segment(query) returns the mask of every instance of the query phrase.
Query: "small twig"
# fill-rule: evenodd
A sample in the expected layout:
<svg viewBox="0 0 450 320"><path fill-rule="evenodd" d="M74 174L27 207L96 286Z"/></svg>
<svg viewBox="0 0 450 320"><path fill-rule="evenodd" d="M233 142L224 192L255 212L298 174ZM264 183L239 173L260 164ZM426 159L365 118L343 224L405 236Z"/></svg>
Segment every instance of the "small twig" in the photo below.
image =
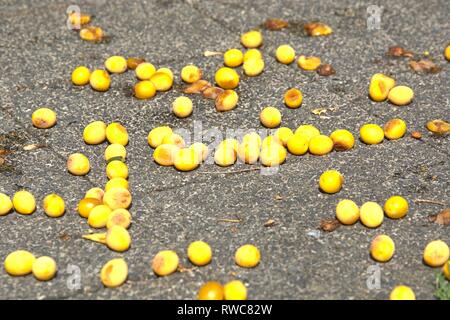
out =
<svg viewBox="0 0 450 320"><path fill-rule="evenodd" d="M218 171L204 171L198 173L207 174L229 174L240 173L253 171L260 170L260 168L258 167L253 167L255 168L241 169L242 170L226 171L222 172Z"/></svg>
<svg viewBox="0 0 450 320"><path fill-rule="evenodd" d="M225 219L218 219L219 222L237 223L241 223L243 221L240 219L229 219L223 218Z"/></svg>
<svg viewBox="0 0 450 320"><path fill-rule="evenodd" d="M207 50L204 52L204 56L207 57L221 55L224 53L217 51L211 51Z"/></svg>
<svg viewBox="0 0 450 320"><path fill-rule="evenodd" d="M447 204L444 202L435 200L425 199L415 199L414 202L417 203L425 203L436 204L445 206Z"/></svg>

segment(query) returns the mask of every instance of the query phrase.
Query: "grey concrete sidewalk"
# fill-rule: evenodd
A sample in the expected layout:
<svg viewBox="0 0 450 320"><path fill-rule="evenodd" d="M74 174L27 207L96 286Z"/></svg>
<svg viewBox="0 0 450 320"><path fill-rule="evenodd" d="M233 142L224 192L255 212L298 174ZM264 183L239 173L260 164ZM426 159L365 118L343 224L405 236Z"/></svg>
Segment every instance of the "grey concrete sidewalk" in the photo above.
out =
<svg viewBox="0 0 450 320"><path fill-rule="evenodd" d="M450 204L450 139L430 136L423 125L429 120L441 118L448 121L450 112L449 65L441 53L450 40L450 3L444 0L418 1L384 1L381 30L367 31L366 12L369 2L359 1L196 1L46 1L18 1L0 0L0 55L2 60L0 83L0 148L11 148L15 150L0 167L0 191L11 195L21 187L30 190L40 203L46 194L56 192L64 197L68 210L61 219L49 219L40 208L31 217L12 214L0 218L0 261L12 250L23 249L56 258L60 271L55 279L46 283L36 281L33 277L13 278L0 269L0 298L165 299L193 299L204 281L213 280L225 282L234 278L242 279L248 286L250 299L386 299L394 285L411 285L419 299L433 299L435 271L421 262L423 248L430 240L441 239L450 244L449 228L428 223L427 216L443 209L439 204L415 204L414 199L435 199ZM155 165L145 137L152 128L164 124L192 130L194 121L201 121L204 128L260 129L259 112L266 105L276 105L283 113L282 125L294 128L303 123L315 124L326 135L339 128L347 128L357 136L359 127L368 122L382 124L397 116L407 121L409 130L420 130L424 136L420 142L409 137L372 146L358 142L353 150L319 157L308 155L300 157L289 156L278 174L266 177L255 171L228 174L206 173L232 170L210 165L185 173ZM124 254L117 254L98 244L80 239L90 229L74 209L89 188L106 184L103 154L105 146L86 146L81 138L84 126L92 120L121 121L129 131L128 161L133 204L132 248ZM206 79L213 81L214 73L222 64L221 57L203 57L204 50L220 51L239 46L240 33L259 26L268 18L282 18L292 22L293 27L280 31L264 31L265 72L255 79L242 76L239 106L231 112L217 113L210 101L193 95L195 107L192 117L176 119L169 110L172 100L181 93L180 69L192 62L203 69ZM151 100L140 101L130 97L130 89L135 81L132 72L112 77L112 88L106 93L95 92L88 87L76 88L70 83L70 74L75 66L102 67L105 59L112 55L144 57L155 65L169 67L176 72L176 88ZM410 202L409 215L400 221L386 219L380 228L371 231L359 224L340 228L331 233L315 232L321 219L333 217L338 199L349 198L360 204L368 200L382 203L393 194L404 195ZM214 250L213 263L159 279L151 273L150 260L161 249L175 249L180 255L184 266L190 268L185 252L189 242L200 239L209 242ZM412 87L417 96L408 107L395 107L387 103L373 103L367 96L368 79L376 72L391 73L398 82ZM275 48L284 43L291 44L299 53L318 56L335 68L336 74L329 77L303 72L295 65L281 65L274 60ZM110 37L109 41L98 44L86 43L66 27L66 8L75 3L84 11L95 15L93 24L101 26ZM396 243L396 254L390 262L381 265L381 289L369 290L366 284L368 267L377 264L370 258L368 249L372 237L382 233L390 235ZM405 60L385 57L388 46L399 45L418 53L427 51L443 69L439 74L419 74L412 71ZM97 272L105 262L117 256L124 256L130 267L129 282L117 289L104 289ZM235 249L246 242L260 247L263 260L257 268L248 270L237 267L233 260ZM323 170L338 169L345 177L344 190L332 196L318 191L318 179ZM92 170L87 177L74 177L66 171L66 157L73 152L82 152L91 159ZM38 130L30 122L32 110L46 105L58 112L58 125L48 130ZM335 33L328 37L308 38L301 31L301 23L319 20L331 25ZM304 92L303 107L293 110L283 107L283 92L294 85ZM70 266L80 267L82 287L72 291ZM322 119L310 111L317 108L335 108ZM45 148L24 152L22 146L34 143L45 144ZM237 224L220 222L219 218L243 219ZM268 229L263 223L272 218L278 223Z"/></svg>

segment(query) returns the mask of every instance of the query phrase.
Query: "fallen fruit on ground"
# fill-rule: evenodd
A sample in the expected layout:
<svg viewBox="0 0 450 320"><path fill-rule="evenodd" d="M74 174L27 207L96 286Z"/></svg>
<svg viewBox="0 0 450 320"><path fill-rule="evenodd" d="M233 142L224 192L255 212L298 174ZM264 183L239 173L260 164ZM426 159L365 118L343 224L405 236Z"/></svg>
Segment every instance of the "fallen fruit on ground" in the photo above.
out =
<svg viewBox="0 0 450 320"><path fill-rule="evenodd" d="M384 134L387 139L391 140L395 140L400 138L404 136L407 130L407 126L405 122L401 119L395 119L390 120L385 124L384 129Z"/></svg>
<svg viewBox="0 0 450 320"><path fill-rule="evenodd" d="M398 106L403 106L408 105L412 101L414 97L414 93L412 89L406 86L396 86L390 90L388 96L388 100L392 103Z"/></svg>
<svg viewBox="0 0 450 320"><path fill-rule="evenodd" d="M126 209L120 208L112 211L108 218L106 226L109 230L112 226L120 226L126 229L128 229L131 223L131 215L129 211Z"/></svg>
<svg viewBox="0 0 450 320"><path fill-rule="evenodd" d="M87 67L83 66L77 66L73 71L71 75L71 79L73 84L79 86L83 86L89 83L90 77L90 71Z"/></svg>
<svg viewBox="0 0 450 320"><path fill-rule="evenodd" d="M0 193L0 216L2 216L7 214L12 211L13 205L12 201L9 196L3 193Z"/></svg>
<svg viewBox="0 0 450 320"><path fill-rule="evenodd" d="M6 258L4 262L4 266L5 270L9 275L16 276L23 276L28 274L32 272L32 266L36 259L33 254L27 251L23 250L18 250L9 254Z"/></svg>
<svg viewBox="0 0 450 320"><path fill-rule="evenodd" d="M265 65L265 63L263 59L249 59L244 61L243 66L244 74L250 77L254 77L259 75L263 72Z"/></svg>
<svg viewBox="0 0 450 320"><path fill-rule="evenodd" d="M246 244L238 248L235 254L235 261L238 266L246 268L251 268L255 267L259 264L261 257L259 249L255 246L250 244Z"/></svg>
<svg viewBox="0 0 450 320"><path fill-rule="evenodd" d="M322 191L331 194L339 192L341 190L344 180L343 176L341 175L339 171L335 170L326 170L320 177L319 182L319 186Z"/></svg>
<svg viewBox="0 0 450 320"><path fill-rule="evenodd" d="M178 150L175 154L173 159L173 163L176 169L182 171L191 171L195 169L200 165L201 159L196 151L196 150L189 148L183 148Z"/></svg>
<svg viewBox="0 0 450 320"><path fill-rule="evenodd" d="M344 199L339 202L336 207L336 217L342 224L347 225L351 225L355 223L359 220L360 215L360 211L358 206L354 201L346 199Z"/></svg>
<svg viewBox="0 0 450 320"><path fill-rule="evenodd" d="M247 48L256 48L262 45L263 41L263 37L261 32L259 31L253 30L242 34L240 39L243 46Z"/></svg>
<svg viewBox="0 0 450 320"><path fill-rule="evenodd" d="M354 145L355 141L353 134L349 131L344 129L338 129L340 130L335 130L330 136L330 137L333 142L333 146L336 151L344 151L352 149Z"/></svg>
<svg viewBox="0 0 450 320"><path fill-rule="evenodd" d="M105 149L104 158L107 162L114 158L123 161L125 161L127 154L126 149L123 145L119 144L111 144Z"/></svg>
<svg viewBox="0 0 450 320"><path fill-rule="evenodd" d="M143 62L138 64L135 70L135 73L136 77L140 80L150 80L151 77L156 73L156 69L153 64L152 64L148 62Z"/></svg>
<svg viewBox="0 0 450 320"><path fill-rule="evenodd" d="M168 135L172 134L172 129L168 126L162 126L154 128L149 132L148 136L147 141L148 139L148 144L153 148L155 148L162 144L162 141L165 136Z"/></svg>
<svg viewBox="0 0 450 320"><path fill-rule="evenodd" d="M166 72L161 71L157 71L150 79L150 80L153 84L156 90L156 91L163 92L167 91L172 87L173 83L173 76L172 76Z"/></svg>
<svg viewBox="0 0 450 320"><path fill-rule="evenodd" d="M289 45L281 45L276 49L276 53L275 54L276 58L279 62L284 64L288 64L292 63L295 59L295 50Z"/></svg>
<svg viewBox="0 0 450 320"><path fill-rule="evenodd" d="M134 57L131 57L127 59L127 68L131 70L135 70L139 64L140 64L146 61L144 60L146 59Z"/></svg>
<svg viewBox="0 0 450 320"><path fill-rule="evenodd" d="M245 163L250 164L254 164L258 161L260 154L260 148L257 142L242 142L239 146L238 148L237 155L240 160Z"/></svg>
<svg viewBox="0 0 450 320"><path fill-rule="evenodd" d="M271 145L265 146L261 148L260 159L263 166L269 167L278 166L285 162L287 156L287 152L285 147L279 143L272 143Z"/></svg>
<svg viewBox="0 0 450 320"><path fill-rule="evenodd" d="M106 137L110 144L120 144L124 146L128 144L129 139L127 130L124 126L117 122L114 122L109 124L106 128Z"/></svg>
<svg viewBox="0 0 450 320"><path fill-rule="evenodd" d="M101 41L104 37L104 33L102 29L100 27L92 26L88 26L84 28L83 28L79 31L79 35L81 39L88 41L97 42Z"/></svg>
<svg viewBox="0 0 450 320"><path fill-rule="evenodd" d="M360 137L361 141L365 143L370 145L373 144L377 144L381 143L384 139L384 130L379 126L375 124L364 124L360 129Z"/></svg>
<svg viewBox="0 0 450 320"><path fill-rule="evenodd" d="M372 100L379 102L386 100L388 96L389 92L396 84L395 79L380 73L377 73L372 76L369 87L369 95Z"/></svg>
<svg viewBox="0 0 450 320"><path fill-rule="evenodd" d="M395 250L395 245L393 241L389 236L385 235L378 235L372 240L370 248L370 253L373 259L379 262L386 262L390 260L394 254Z"/></svg>
<svg viewBox="0 0 450 320"><path fill-rule="evenodd" d="M284 102L286 106L293 109L301 106L303 100L303 96L301 91L300 90L295 88L290 88L292 89L287 90L284 95Z"/></svg>
<svg viewBox="0 0 450 320"><path fill-rule="evenodd" d="M227 50L224 54L224 64L228 67L232 67L232 68L240 66L243 62L244 58L244 55L241 50L235 48Z"/></svg>
<svg viewBox="0 0 450 320"><path fill-rule="evenodd" d="M111 288L119 287L125 282L128 276L128 266L124 259L120 258L116 258L109 261L102 267L100 274L100 279L104 286Z"/></svg>
<svg viewBox="0 0 450 320"><path fill-rule="evenodd" d="M162 144L171 144L176 146L180 148L184 148L185 144L183 137L178 134L174 133L172 133L163 137L162 142Z"/></svg>
<svg viewBox="0 0 450 320"><path fill-rule="evenodd" d="M110 162L109 162L106 167L106 174L109 179L117 178L118 177L122 178L127 179L129 173L127 165L123 162L119 160L114 160Z"/></svg>
<svg viewBox="0 0 450 320"><path fill-rule="evenodd" d="M382 207L378 204L374 202L365 202L360 208L360 217L361 223L367 227L371 228L375 228L381 225L383 221L384 217L384 215Z"/></svg>
<svg viewBox="0 0 450 320"><path fill-rule="evenodd" d="M110 73L114 73L119 74L125 72L127 69L127 61L124 57L120 56L110 56L105 62L105 67Z"/></svg>
<svg viewBox="0 0 450 320"><path fill-rule="evenodd" d="M229 144L224 144L222 143L217 146L215 151L214 154L214 160L217 165L224 167L232 165L237 161L237 153L233 146Z"/></svg>
<svg viewBox="0 0 450 320"><path fill-rule="evenodd" d="M43 203L43 208L45 213L50 217L61 217L65 212L65 205L64 201L59 195L55 194L49 194L44 198Z"/></svg>
<svg viewBox="0 0 450 320"><path fill-rule="evenodd" d="M90 189L85 193L85 198L94 198L99 200L102 201L103 199L104 194L104 190L98 187L94 187Z"/></svg>
<svg viewBox="0 0 450 320"><path fill-rule="evenodd" d="M131 194L128 189L121 187L115 187L105 192L103 199L104 204L106 204L111 210L120 209L127 209L131 204L132 199Z"/></svg>
<svg viewBox="0 0 450 320"><path fill-rule="evenodd" d="M109 216L110 215L112 211L107 205L101 204L92 208L89 213L88 218L88 224L93 228L103 228L106 226Z"/></svg>
<svg viewBox="0 0 450 320"><path fill-rule="evenodd" d="M95 198L85 198L81 200L80 200L78 204L77 210L80 216L84 218L88 218L90 213L93 208L104 203L100 200Z"/></svg>
<svg viewBox="0 0 450 320"><path fill-rule="evenodd" d="M193 105L192 100L187 97L183 96L181 96L176 98L172 104L172 110L175 115L180 118L184 118L190 116L192 113L193 109Z"/></svg>
<svg viewBox="0 0 450 320"><path fill-rule="evenodd" d="M210 263L212 258L212 251L210 245L203 241L196 241L191 243L188 247L187 252L188 257L191 263L197 266L204 266Z"/></svg>
<svg viewBox="0 0 450 320"><path fill-rule="evenodd" d="M50 280L54 278L57 272L57 265L54 259L50 257L47 256L43 256L38 258L33 262L32 267L32 272L35 278L41 281L46 281Z"/></svg>
<svg viewBox="0 0 450 320"><path fill-rule="evenodd" d="M218 95L215 101L215 106L217 111L228 111L232 110L236 107L239 98L237 93L233 90L225 90L219 94Z"/></svg>
<svg viewBox="0 0 450 320"><path fill-rule="evenodd" d="M74 175L79 176L86 175L90 170L90 166L89 159L84 155L80 153L74 153L69 156L67 162L67 167L69 172Z"/></svg>
<svg viewBox="0 0 450 320"><path fill-rule="evenodd" d="M263 125L268 128L274 128L279 126L280 125L282 116L280 111L277 108L273 107L266 107L261 111L260 116L260 120Z"/></svg>
<svg viewBox="0 0 450 320"><path fill-rule="evenodd" d="M308 35L313 37L318 36L326 36L331 34L333 29L329 26L321 22L311 22L305 24L304 27L305 30Z"/></svg>
<svg viewBox="0 0 450 320"><path fill-rule="evenodd" d="M93 71L90 75L89 83L93 89L100 92L104 92L108 90L110 88L111 80L111 79L107 71L99 69Z"/></svg>
<svg viewBox="0 0 450 320"><path fill-rule="evenodd" d="M226 89L233 89L237 87L239 83L239 77L238 73L234 70L228 67L221 67L215 74L215 81L221 88Z"/></svg>
<svg viewBox="0 0 450 320"><path fill-rule="evenodd" d="M108 230L106 234L106 244L108 247L110 249L117 252L123 252L128 250L131 244L131 238L129 232L124 227L117 225L112 225Z"/></svg>
<svg viewBox="0 0 450 320"><path fill-rule="evenodd" d="M277 139L282 143L282 145L286 147L289 140L294 134L292 130L290 128L286 127L280 127L275 131L274 136Z"/></svg>
<svg viewBox="0 0 450 320"><path fill-rule="evenodd" d="M245 285L241 281L237 280L235 280L228 282L224 287L224 299L227 300L246 300L247 298L247 289Z"/></svg>
<svg viewBox="0 0 450 320"><path fill-rule="evenodd" d="M33 125L37 128L43 129L47 129L52 127L56 124L57 118L56 113L52 110L48 108L40 108L36 110L35 110L32 115L32 121Z"/></svg>
<svg viewBox="0 0 450 320"><path fill-rule="evenodd" d="M252 59L263 59L263 55L262 55L261 51L255 48L247 50L244 54L244 61L246 61Z"/></svg>
<svg viewBox="0 0 450 320"><path fill-rule="evenodd" d="M156 88L153 82L149 80L142 80L135 84L134 89L133 87L134 96L139 99L148 99L154 97L156 94Z"/></svg>
<svg viewBox="0 0 450 320"><path fill-rule="evenodd" d="M302 134L296 134L295 132L295 134L291 136L288 140L287 145L287 147L290 153L294 155L301 155L305 154L308 150L309 144L309 140L307 136Z"/></svg>
<svg viewBox="0 0 450 320"><path fill-rule="evenodd" d="M303 55L302 55L298 58L297 62L298 66L299 67L304 70L309 71L313 71L317 69L321 64L321 59L318 57L310 56L312 57L307 57Z"/></svg>
<svg viewBox="0 0 450 320"><path fill-rule="evenodd" d="M428 243L424 250L423 255L423 259L426 264L431 267L440 267L449 260L450 252L448 245L444 241L440 240L435 240Z"/></svg>
<svg viewBox="0 0 450 320"><path fill-rule="evenodd" d="M172 144L162 144L158 146L157 146L153 153L153 158L156 163L163 166L171 166L174 164L174 160L175 154L181 149L177 146Z"/></svg>
<svg viewBox="0 0 450 320"><path fill-rule="evenodd" d="M181 71L181 77L184 82L189 83L193 83L201 79L202 75L202 73L201 69L196 66L192 65L188 65L184 67L183 67Z"/></svg>
<svg viewBox="0 0 450 320"><path fill-rule="evenodd" d="M320 132L315 126L311 125L307 124L309 125L300 125L296 130L294 133L295 134L299 134L303 135L307 138L308 142L314 137L320 135Z"/></svg>
<svg viewBox="0 0 450 320"><path fill-rule="evenodd" d="M198 300L223 300L224 298L224 289L222 285L218 282L214 281L210 281L206 283L200 288L198 295Z"/></svg>
<svg viewBox="0 0 450 320"><path fill-rule="evenodd" d="M173 273L177 270L179 263L179 258L175 251L169 250L165 250L158 252L155 256L152 261L152 268L155 274L159 276L165 276L169 275Z"/></svg>
<svg viewBox="0 0 450 320"><path fill-rule="evenodd" d="M106 192L114 188L120 187L122 188L129 189L129 181L121 177L117 177L109 180L106 184L104 189L105 191ZM103 200L103 197L102 198Z"/></svg>
<svg viewBox="0 0 450 320"><path fill-rule="evenodd" d="M310 139L308 148L310 153L314 155L324 155L330 153L333 149L334 144L332 139L329 137L325 135L317 135Z"/></svg>
<svg viewBox="0 0 450 320"><path fill-rule="evenodd" d="M396 219L403 218L407 214L409 207L408 203L406 199L400 196L392 196L385 202L384 207L384 211L387 216L392 219Z"/></svg>
<svg viewBox="0 0 450 320"><path fill-rule="evenodd" d="M444 121L440 119L436 119L438 120L434 120L427 122L426 126L429 131L438 135L443 135L449 133L450 133L450 124L445 121Z"/></svg>
<svg viewBox="0 0 450 320"><path fill-rule="evenodd" d="M102 121L93 121L86 126L83 131L83 138L86 143L94 145L99 144L104 142L106 138L106 124Z"/></svg>
<svg viewBox="0 0 450 320"><path fill-rule="evenodd" d="M205 161L207 158L209 154L209 149L207 145L203 143L199 142L195 142L197 143L193 143L189 148L193 149L196 154L197 152L198 157L201 161Z"/></svg>
<svg viewBox="0 0 450 320"><path fill-rule="evenodd" d="M410 287L402 285L398 285L400 286L397 286L391 291L390 296L390 300L417 300L413 291Z"/></svg>
<svg viewBox="0 0 450 320"><path fill-rule="evenodd" d="M36 207L36 202L34 197L30 192L23 190L22 190L15 193L12 200L13 206L15 211L20 214L27 215L31 214L35 211Z"/></svg>
<svg viewBox="0 0 450 320"><path fill-rule="evenodd" d="M450 281L450 260L446 262L443 266L442 271L446 279Z"/></svg>

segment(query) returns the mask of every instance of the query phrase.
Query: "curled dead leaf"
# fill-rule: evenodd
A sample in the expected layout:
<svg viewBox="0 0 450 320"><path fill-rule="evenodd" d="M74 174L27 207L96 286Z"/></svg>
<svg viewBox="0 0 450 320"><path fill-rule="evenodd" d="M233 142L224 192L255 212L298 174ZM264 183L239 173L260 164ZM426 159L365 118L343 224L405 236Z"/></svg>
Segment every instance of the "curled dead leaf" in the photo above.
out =
<svg viewBox="0 0 450 320"><path fill-rule="evenodd" d="M445 208L444 210L439 213L435 215L430 215L429 218L430 221L445 226L450 225L450 208Z"/></svg>
<svg viewBox="0 0 450 320"><path fill-rule="evenodd" d="M409 58L413 57L414 53L412 51L406 50L403 48L399 46L391 46L393 47L389 47L387 55L388 54L389 56L400 57L409 57Z"/></svg>
<svg viewBox="0 0 450 320"><path fill-rule="evenodd" d="M320 227L323 231L327 232L331 232L335 230L341 225L339 221L337 219L333 218L334 219L322 219L320 222Z"/></svg>
<svg viewBox="0 0 450 320"><path fill-rule="evenodd" d="M450 124L440 119L436 119L436 120L429 121L426 125L427 129L432 132L439 135L443 135L449 133L450 131Z"/></svg>
<svg viewBox="0 0 450 320"><path fill-rule="evenodd" d="M96 233L84 235L83 234L82 238L85 239L99 243L106 244L106 232L102 233Z"/></svg>
<svg viewBox="0 0 450 320"><path fill-rule="evenodd" d="M201 79L184 88L183 91L184 93L189 94L196 94L201 93L206 89L210 87L211 87L211 85L208 81Z"/></svg>
<svg viewBox="0 0 450 320"><path fill-rule="evenodd" d="M421 60L417 61L410 61L409 64L412 69L416 72L435 73L439 73L442 69L442 68L430 60Z"/></svg>
<svg viewBox="0 0 450 320"><path fill-rule="evenodd" d="M320 36L326 36L332 33L332 28L329 26L323 23L319 22L309 22L311 23L307 23L303 26L308 36L313 36L311 37Z"/></svg>
<svg viewBox="0 0 450 320"><path fill-rule="evenodd" d="M215 100L218 96L224 92L224 89L223 89L219 87L209 87L202 91L204 97L208 99L212 99Z"/></svg>
<svg viewBox="0 0 450 320"><path fill-rule="evenodd" d="M333 67L329 64L321 64L316 71L317 71L318 74L322 76L329 76L335 74L335 71Z"/></svg>
<svg viewBox="0 0 450 320"><path fill-rule="evenodd" d="M287 21L280 19L272 18L274 19L269 19L264 23L264 27L269 30L276 31L281 30L287 27L288 27L289 23Z"/></svg>
<svg viewBox="0 0 450 320"><path fill-rule="evenodd" d="M271 227L276 225L278 223L275 220L271 219L267 220L264 224L264 227Z"/></svg>
<svg viewBox="0 0 450 320"><path fill-rule="evenodd" d="M421 132L417 131L413 131L412 133L411 131L411 137L415 139L421 139L422 137L422 136Z"/></svg>

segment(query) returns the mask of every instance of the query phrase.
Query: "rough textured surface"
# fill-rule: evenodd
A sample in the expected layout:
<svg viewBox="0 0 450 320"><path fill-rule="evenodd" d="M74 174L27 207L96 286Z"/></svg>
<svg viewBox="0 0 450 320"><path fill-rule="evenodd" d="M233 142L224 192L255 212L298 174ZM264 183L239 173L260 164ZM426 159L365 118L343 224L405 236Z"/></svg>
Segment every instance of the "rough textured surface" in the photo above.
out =
<svg viewBox="0 0 450 320"><path fill-rule="evenodd" d="M442 210L442 205L413 203L415 199L434 199L449 204L450 183L449 138L438 138L427 134L424 124L429 120L439 118L449 121L450 106L448 87L450 65L441 54L450 37L449 1L385 1L380 30L366 30L367 5L359 1L202 1L148 1L126 3L119 1L77 1L82 10L95 15L93 24L100 25L111 38L102 44L85 43L65 25L67 1L20 1L2 0L0 4L0 49L2 60L0 87L0 147L15 150L0 167L0 191L10 195L22 188L30 190L40 203L37 212L30 216L11 214L0 218L0 261L10 252L20 248L56 258L59 268L58 278L46 283L36 281L33 277L13 278L0 270L0 298L151 298L161 299L195 298L200 285L207 280L227 281L234 278L242 279L248 286L250 299L386 299L393 286L403 284L410 285L421 299L433 299L435 270L423 265L421 258L423 249L430 240L441 239L450 244L448 228L428 223L427 216ZM353 151L319 156L289 157L277 175L265 176L256 171L221 174L216 173L249 168L245 166L224 169L206 164L194 172L184 173L154 164L145 138L151 128L164 124L191 130L195 119L202 122L203 129L260 129L259 110L266 105L276 105L283 112L283 125L295 128L302 123L313 123L327 135L337 128L347 128L357 136L359 126L368 122L382 124L394 117L404 118L410 130L421 130L424 136L421 142L408 137L369 147L358 141ZM117 254L98 244L81 239L81 235L89 231L87 224L74 210L88 188L105 185L103 152L106 145L88 146L82 142L82 128L91 120L107 121L121 121L129 130L128 162L133 200L132 248L124 254ZM213 80L214 71L223 63L220 57L203 57L204 50L220 51L239 46L239 35L244 31L260 26L267 18L282 18L291 21L291 28L277 32L265 31L264 54L267 66L263 74L255 78L241 77L239 108L227 113L216 113L211 102L194 95L195 110L191 118L177 120L168 109L180 91L179 69L190 62L204 69L205 78ZM132 71L113 78L112 87L106 94L72 86L69 75L75 66L101 67L106 57L116 55L144 57L158 66L167 66L176 71L176 89L147 101L138 101L130 96L130 88L135 81ZM370 230L358 224L326 234L316 231L321 219L332 217L339 198L351 198L360 204L371 199L381 204L393 194L401 194L410 201L410 213L400 221L387 219L379 229ZM374 103L367 98L368 78L377 71L392 74L400 83L411 86L417 95L408 107L395 107L386 102ZM295 64L288 66L278 64L273 57L276 46L289 42L299 53L319 56L337 70L335 76L325 77L299 70ZM368 267L376 264L369 256L368 248L372 238L381 232L390 235L396 243L396 254L390 262L381 265L381 289L369 290L366 284ZM427 50L443 70L435 75L417 74L410 71L406 59L387 58L385 54L390 45L400 45L419 54ZM106 261L117 256L125 256L130 268L129 282L114 290L104 288L99 279L99 270ZM176 249L188 271L161 278L154 277L149 266L153 256L161 249ZM197 238L209 242L214 250L214 261L204 268L191 268L185 254L188 244ZM261 265L248 271L234 265L233 256L238 246L245 243L257 244L262 253ZM318 189L318 178L323 171L331 168L339 169L345 177L345 186L339 194L323 195ZM66 158L72 152L83 152L91 159L92 170L87 177L72 177L65 169ZM59 219L48 218L42 211L41 200L50 192L60 193L67 202L67 214ZM30 122L32 110L47 105L58 113L58 125L48 130L35 129ZM303 34L301 23L318 20L333 26L334 34L323 38L308 38ZM290 110L282 105L282 93L291 86L301 87L305 101L300 109ZM81 289L72 289L68 284L74 276L67 271L71 264L81 269ZM335 108L321 119L310 111L316 108ZM23 152L23 145L44 143L47 147ZM242 223L224 223L217 219L237 217ZM269 229L263 226L269 218L278 223Z"/></svg>

